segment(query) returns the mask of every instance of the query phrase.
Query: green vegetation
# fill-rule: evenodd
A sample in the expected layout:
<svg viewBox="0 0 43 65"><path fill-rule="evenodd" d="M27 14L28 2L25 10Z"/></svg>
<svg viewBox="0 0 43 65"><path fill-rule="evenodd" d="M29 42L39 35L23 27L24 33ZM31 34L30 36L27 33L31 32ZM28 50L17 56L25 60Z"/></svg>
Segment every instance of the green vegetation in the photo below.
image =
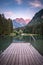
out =
<svg viewBox="0 0 43 65"><path fill-rule="evenodd" d="M6 19L4 15L5 14L0 14L0 33L1 35L10 34L13 30L12 20L10 19Z"/></svg>
<svg viewBox="0 0 43 65"><path fill-rule="evenodd" d="M43 35L43 23L40 24L32 26L26 26L26 28L22 31L25 33L37 34L39 34Z"/></svg>
<svg viewBox="0 0 43 65"><path fill-rule="evenodd" d="M16 31L18 30L13 30L13 34L17 35L21 35L23 32L21 29L20 30Z"/></svg>
<svg viewBox="0 0 43 65"><path fill-rule="evenodd" d="M43 9L41 10L37 13L35 15L32 20L31 20L29 24L26 24L28 25L24 27L26 28L22 31L25 33L38 34L39 34L43 35L43 16L42 18L43 14Z"/></svg>

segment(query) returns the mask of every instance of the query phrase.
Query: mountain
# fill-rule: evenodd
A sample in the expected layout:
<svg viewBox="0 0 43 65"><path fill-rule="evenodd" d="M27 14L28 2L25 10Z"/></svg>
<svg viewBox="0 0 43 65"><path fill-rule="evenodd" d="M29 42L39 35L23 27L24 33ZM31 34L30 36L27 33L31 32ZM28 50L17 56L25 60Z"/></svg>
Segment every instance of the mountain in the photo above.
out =
<svg viewBox="0 0 43 65"><path fill-rule="evenodd" d="M12 21L13 23L13 28L15 28L22 27L27 25L27 22L31 21L28 19L28 21L23 19L24 18L17 18Z"/></svg>
<svg viewBox="0 0 43 65"><path fill-rule="evenodd" d="M16 21L22 25L25 26L26 24L25 20L22 18L16 18Z"/></svg>
<svg viewBox="0 0 43 65"><path fill-rule="evenodd" d="M20 23L15 20L13 20L13 28L17 28L22 26Z"/></svg>
<svg viewBox="0 0 43 65"><path fill-rule="evenodd" d="M27 25L31 20L29 19L27 19L25 21Z"/></svg>
<svg viewBox="0 0 43 65"><path fill-rule="evenodd" d="M43 34L43 9L40 10L40 11L35 14L33 18L26 26L24 30L24 32L28 33L39 34Z"/></svg>
<svg viewBox="0 0 43 65"><path fill-rule="evenodd" d="M40 10L40 11L36 13L32 20L31 20L29 24L28 22L28 26L37 25L43 23L43 9Z"/></svg>

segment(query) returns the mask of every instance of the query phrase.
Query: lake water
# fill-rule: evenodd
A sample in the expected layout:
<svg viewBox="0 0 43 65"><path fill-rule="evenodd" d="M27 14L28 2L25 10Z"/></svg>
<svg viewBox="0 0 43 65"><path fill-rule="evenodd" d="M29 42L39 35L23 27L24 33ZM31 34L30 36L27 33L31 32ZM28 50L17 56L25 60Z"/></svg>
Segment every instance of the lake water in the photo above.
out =
<svg viewBox="0 0 43 65"><path fill-rule="evenodd" d="M23 43L21 42L26 43L30 43L33 47L37 49L40 54L43 55L43 36L34 36L35 40L30 36L18 36L14 37L6 36L0 36L0 52L2 52L12 43Z"/></svg>

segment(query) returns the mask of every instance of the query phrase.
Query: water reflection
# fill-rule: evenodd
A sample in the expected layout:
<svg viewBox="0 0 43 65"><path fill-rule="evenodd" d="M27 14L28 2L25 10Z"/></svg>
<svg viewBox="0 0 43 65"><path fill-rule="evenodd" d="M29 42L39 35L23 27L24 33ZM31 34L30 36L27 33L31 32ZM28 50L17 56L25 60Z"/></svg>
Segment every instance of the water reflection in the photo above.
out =
<svg viewBox="0 0 43 65"><path fill-rule="evenodd" d="M35 36L36 41L35 42L31 36L23 36L19 35L21 36L12 37L8 36L0 37L0 50L1 52L5 50L12 42L15 43L23 43L21 42L27 43L31 43L31 46L32 44L34 48L36 48L43 56L43 37L41 37L37 36L39 37Z"/></svg>
<svg viewBox="0 0 43 65"><path fill-rule="evenodd" d="M22 42L26 43L27 41L27 43L30 42L34 41L31 36L22 36L18 35L20 36L13 37L13 41L12 42L14 43L17 42L15 43Z"/></svg>
<svg viewBox="0 0 43 65"><path fill-rule="evenodd" d="M9 36L0 36L0 51L4 51L12 42L13 38Z"/></svg>

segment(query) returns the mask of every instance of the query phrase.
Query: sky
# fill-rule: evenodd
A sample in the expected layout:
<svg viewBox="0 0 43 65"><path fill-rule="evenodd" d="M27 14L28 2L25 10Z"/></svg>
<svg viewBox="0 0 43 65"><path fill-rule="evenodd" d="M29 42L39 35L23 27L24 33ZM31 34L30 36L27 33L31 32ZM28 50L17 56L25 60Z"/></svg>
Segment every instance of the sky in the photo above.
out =
<svg viewBox="0 0 43 65"><path fill-rule="evenodd" d="M32 19L33 17L36 13L37 12L43 8L43 0L0 0L0 14L4 13L2 14L4 14L6 18L12 18L10 19L21 18L28 19Z"/></svg>

